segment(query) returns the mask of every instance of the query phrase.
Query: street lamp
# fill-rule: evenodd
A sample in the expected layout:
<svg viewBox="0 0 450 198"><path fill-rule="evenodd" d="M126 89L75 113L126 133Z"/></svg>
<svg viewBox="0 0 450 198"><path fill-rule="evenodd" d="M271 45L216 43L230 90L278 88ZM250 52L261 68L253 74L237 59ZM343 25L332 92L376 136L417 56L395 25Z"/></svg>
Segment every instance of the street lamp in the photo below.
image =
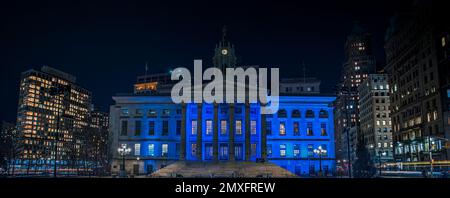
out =
<svg viewBox="0 0 450 198"><path fill-rule="evenodd" d="M129 148L125 145L127 144L123 144L122 146L118 148L118 152L119 154L122 158L122 164L119 174L120 177L126 177L125 164L125 156L129 154L131 152L131 148Z"/></svg>
<svg viewBox="0 0 450 198"><path fill-rule="evenodd" d="M323 149L322 146L320 146L316 149L314 149L314 153L318 155L319 157L319 164L320 168L319 173L321 176L322 172L322 155L325 155L327 152L327 150Z"/></svg>

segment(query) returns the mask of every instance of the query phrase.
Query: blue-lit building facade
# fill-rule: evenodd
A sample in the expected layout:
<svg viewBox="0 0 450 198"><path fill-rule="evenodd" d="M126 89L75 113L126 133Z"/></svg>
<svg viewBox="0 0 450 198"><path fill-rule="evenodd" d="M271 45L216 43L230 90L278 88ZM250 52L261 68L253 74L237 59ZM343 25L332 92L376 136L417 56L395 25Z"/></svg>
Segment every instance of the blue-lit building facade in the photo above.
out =
<svg viewBox="0 0 450 198"><path fill-rule="evenodd" d="M260 114L260 104L206 104L174 104L170 96L170 90L175 82L170 80L170 75L162 73L140 76L134 86L134 93L113 96L115 104L110 107L110 113L111 149L113 154L112 169L113 174L118 173L123 163L123 157L118 153L117 148L124 146L131 148L131 152L125 156L125 170L131 174L149 174L174 162L183 160L190 161L243 161L272 162L298 175L308 175L318 173L321 164L324 175L334 173L335 165L335 156L333 110L332 103L336 97L321 95L319 89L320 81L313 78L293 78L280 80L280 97L279 110L276 114L266 115ZM225 72L225 68L238 66L234 47L225 37L225 31L222 40L216 47L213 59L213 66ZM320 147L328 152L319 156L313 151Z"/></svg>
<svg viewBox="0 0 450 198"><path fill-rule="evenodd" d="M272 162L298 175L306 175L313 174L321 169L319 156L313 151L320 146L328 152L321 156L323 172L331 174L335 166L333 112L331 104L335 98L324 96L280 96L280 108L277 114L265 116L266 145L261 144L263 123L259 105L251 104L247 112L244 104L220 104L217 108L217 120L214 119L214 104L188 104L184 105L172 103L170 96L117 96L113 97L116 103L111 108L111 123L114 158L111 171L117 172L121 165L121 158L114 150L124 144L132 150L126 157L126 170L132 174L148 174L178 160L201 161L214 161L214 124L217 128L217 161L230 161L230 126L233 127L234 137L233 143L234 149L234 161L256 161L262 158L262 149L266 149L267 161ZM245 139L246 129L250 129L250 159L246 159L246 146ZM183 152L181 135L183 125L186 134ZM198 136L199 127L201 130L201 142L199 147ZM230 111L233 111L233 124L230 125ZM199 113L201 113L201 121L199 121ZM184 151L184 160L182 157Z"/></svg>

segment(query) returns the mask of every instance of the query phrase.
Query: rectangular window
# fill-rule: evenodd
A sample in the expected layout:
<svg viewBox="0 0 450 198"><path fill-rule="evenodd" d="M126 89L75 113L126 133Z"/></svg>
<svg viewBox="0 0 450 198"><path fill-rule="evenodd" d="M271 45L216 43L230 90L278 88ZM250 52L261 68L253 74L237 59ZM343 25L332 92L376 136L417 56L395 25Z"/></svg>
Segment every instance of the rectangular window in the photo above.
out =
<svg viewBox="0 0 450 198"><path fill-rule="evenodd" d="M266 135L272 135L272 122L270 121L266 121Z"/></svg>
<svg viewBox="0 0 450 198"><path fill-rule="evenodd" d="M196 149L197 147L195 143L192 143L191 146L191 156L194 157L196 156L196 151L197 153Z"/></svg>
<svg viewBox="0 0 450 198"><path fill-rule="evenodd" d="M219 158L221 160L227 160L228 158L228 145L226 144L220 144L219 153L220 153Z"/></svg>
<svg viewBox="0 0 450 198"><path fill-rule="evenodd" d="M168 136L169 134L169 122L166 120L162 122L163 125L162 136Z"/></svg>
<svg viewBox="0 0 450 198"><path fill-rule="evenodd" d="M170 110L168 109L163 109L162 114L162 116L166 116L166 117L170 115Z"/></svg>
<svg viewBox="0 0 450 198"><path fill-rule="evenodd" d="M128 116L129 114L129 110L127 109L122 109L121 112L121 116Z"/></svg>
<svg viewBox="0 0 450 198"><path fill-rule="evenodd" d="M176 149L175 147L176 151L176 154L175 154L178 159L180 156L180 150L181 146L180 143L176 143L175 145Z"/></svg>
<svg viewBox="0 0 450 198"><path fill-rule="evenodd" d="M155 125L154 121L149 121L149 128L148 135L152 136L155 135Z"/></svg>
<svg viewBox="0 0 450 198"><path fill-rule="evenodd" d="M267 157L271 157L272 155L272 144L267 144Z"/></svg>
<svg viewBox="0 0 450 198"><path fill-rule="evenodd" d="M256 135L256 129L257 125L256 127L257 124L255 120L253 120L250 122L251 126L251 133L252 135Z"/></svg>
<svg viewBox="0 0 450 198"><path fill-rule="evenodd" d="M227 131L227 121L225 120L221 120L221 135L226 135Z"/></svg>
<svg viewBox="0 0 450 198"><path fill-rule="evenodd" d="M143 110L141 109L136 109L135 112L135 116L138 117L142 116L143 112Z"/></svg>
<svg viewBox="0 0 450 198"><path fill-rule="evenodd" d="M321 123L321 136L327 136L327 134L326 123Z"/></svg>
<svg viewBox="0 0 450 198"><path fill-rule="evenodd" d="M279 135L281 136L285 136L286 135L285 122L280 122L279 129Z"/></svg>
<svg viewBox="0 0 450 198"><path fill-rule="evenodd" d="M125 120L122 121L121 130L121 134L122 136L126 136L127 134L128 124L129 123Z"/></svg>
<svg viewBox="0 0 450 198"><path fill-rule="evenodd" d="M140 154L140 150L141 146L138 142L138 144L135 144L134 147L134 154L135 156L139 156Z"/></svg>
<svg viewBox="0 0 450 198"><path fill-rule="evenodd" d="M313 136L313 126L312 122L308 122L307 125L307 135L309 136Z"/></svg>
<svg viewBox="0 0 450 198"><path fill-rule="evenodd" d="M314 148L313 144L308 144L307 148L308 152L308 157L314 157Z"/></svg>
<svg viewBox="0 0 450 198"><path fill-rule="evenodd" d="M148 112L147 116L152 118L157 117L157 113L156 110L152 109L149 109Z"/></svg>
<svg viewBox="0 0 450 198"><path fill-rule="evenodd" d="M148 147L148 155L153 157L155 153L155 149L154 144L149 144Z"/></svg>
<svg viewBox="0 0 450 198"><path fill-rule="evenodd" d="M300 145L298 144L294 144L293 155L295 157L300 157Z"/></svg>
<svg viewBox="0 0 450 198"><path fill-rule="evenodd" d="M140 136L141 134L141 121L135 121L135 136Z"/></svg>
<svg viewBox="0 0 450 198"><path fill-rule="evenodd" d="M240 120L236 120L236 130L235 134L238 135L242 135L242 121Z"/></svg>
<svg viewBox="0 0 450 198"><path fill-rule="evenodd" d="M181 133L181 120L177 120L176 123L176 135L180 135Z"/></svg>
<svg viewBox="0 0 450 198"><path fill-rule="evenodd" d="M212 133L212 120L206 120L206 135L211 135Z"/></svg>
<svg viewBox="0 0 450 198"><path fill-rule="evenodd" d="M213 148L212 144L208 143L206 144L205 145L205 159L208 160L212 160L213 156Z"/></svg>
<svg viewBox="0 0 450 198"><path fill-rule="evenodd" d="M162 144L161 151L161 156L164 157L168 157L168 144Z"/></svg>
<svg viewBox="0 0 450 198"><path fill-rule="evenodd" d="M256 157L257 148L257 144L251 144L251 157Z"/></svg>
<svg viewBox="0 0 450 198"><path fill-rule="evenodd" d="M294 136L299 136L300 134L299 126L299 122L293 122L293 128Z"/></svg>
<svg viewBox="0 0 450 198"><path fill-rule="evenodd" d="M191 135L196 135L197 133L197 120L192 120L191 123Z"/></svg>
<svg viewBox="0 0 450 198"><path fill-rule="evenodd" d="M286 157L286 145L285 144L281 144L280 147L280 157Z"/></svg>

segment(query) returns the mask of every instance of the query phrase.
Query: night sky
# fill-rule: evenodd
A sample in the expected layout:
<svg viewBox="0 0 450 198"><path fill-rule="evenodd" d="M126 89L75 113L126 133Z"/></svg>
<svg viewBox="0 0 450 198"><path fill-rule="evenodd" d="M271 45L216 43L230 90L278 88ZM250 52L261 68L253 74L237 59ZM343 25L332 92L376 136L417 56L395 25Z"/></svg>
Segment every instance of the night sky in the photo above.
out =
<svg viewBox="0 0 450 198"><path fill-rule="evenodd" d="M136 2L123 0L100 3L80 3L76 1L36 1L32 2L16 1L0 5L0 35L1 101L0 120L15 121L17 106L20 73L31 68L39 68L43 65L51 66L76 76L78 84L93 92L93 103L106 111L113 102L111 97L117 93L132 93L136 76L145 73L145 62L149 61L149 72L165 72L174 67L193 67L193 59L203 59L204 67L211 65L215 45L221 38L222 28L225 24L228 28L228 36L236 48L239 63L243 65L259 65L263 67L279 67L281 77L302 76L301 63L305 62L307 75L316 77L322 80L322 92L333 93L333 89L338 81L344 57L344 43L355 21L359 22L365 29L373 34L375 51L379 67L384 65L384 52L383 47L384 35L391 16L400 9L407 6L403 1L309 1L288 1L281 3L277 1L232 1L194 2L150 1Z"/></svg>

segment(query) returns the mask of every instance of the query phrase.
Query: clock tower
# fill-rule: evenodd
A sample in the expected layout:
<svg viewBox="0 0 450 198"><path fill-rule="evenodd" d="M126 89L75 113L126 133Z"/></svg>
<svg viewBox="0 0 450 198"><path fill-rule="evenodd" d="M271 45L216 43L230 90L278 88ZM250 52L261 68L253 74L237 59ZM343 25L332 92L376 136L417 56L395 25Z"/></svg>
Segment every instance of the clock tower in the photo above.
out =
<svg viewBox="0 0 450 198"><path fill-rule="evenodd" d="M215 50L215 54L213 58L213 63L214 67L216 67L222 70L222 72L225 72L225 69L229 67L235 67L236 65L237 59L235 55L234 45L233 45L227 40L226 35L226 29L225 26L223 29L223 33L222 40L216 45Z"/></svg>

